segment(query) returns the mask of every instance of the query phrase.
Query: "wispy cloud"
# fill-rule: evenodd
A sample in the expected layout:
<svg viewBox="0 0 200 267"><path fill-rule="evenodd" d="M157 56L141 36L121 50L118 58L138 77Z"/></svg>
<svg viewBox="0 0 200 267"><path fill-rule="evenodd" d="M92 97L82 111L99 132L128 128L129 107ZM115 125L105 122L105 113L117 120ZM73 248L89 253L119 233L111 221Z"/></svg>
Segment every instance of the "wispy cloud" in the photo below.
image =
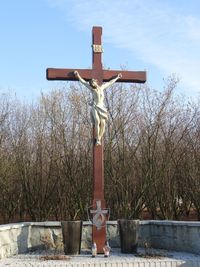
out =
<svg viewBox="0 0 200 267"><path fill-rule="evenodd" d="M193 14L191 10L187 13L187 6L183 9L175 5L176 1L140 0L110 0L106 1L100 0L80 0L76 2L71 0L47 0L55 7L61 8L75 25L80 29L86 31L94 25L102 25L104 28L104 40L111 43L116 46L129 50L132 55L136 56L145 62L157 68L166 76L175 73L180 77L182 85L188 90L195 92L200 92L200 77L199 73L200 67L200 16Z"/></svg>

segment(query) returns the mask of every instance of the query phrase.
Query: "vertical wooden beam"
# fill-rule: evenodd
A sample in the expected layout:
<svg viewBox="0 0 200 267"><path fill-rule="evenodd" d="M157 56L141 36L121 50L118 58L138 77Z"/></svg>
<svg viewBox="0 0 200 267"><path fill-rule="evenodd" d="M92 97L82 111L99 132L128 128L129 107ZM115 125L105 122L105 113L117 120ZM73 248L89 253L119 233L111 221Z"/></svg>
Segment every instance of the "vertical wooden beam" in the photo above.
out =
<svg viewBox="0 0 200 267"><path fill-rule="evenodd" d="M93 202L93 209L97 209L96 201L101 201L101 209L105 208L104 189L104 174L103 143L103 139L101 145L95 146L95 130L93 126L93 140L94 138L93 147ZM102 34L102 27L93 27L92 34L92 77L98 80L100 86L103 82L103 78L102 57L102 40L101 42ZM97 244L97 253L103 253L103 247L105 243L106 239L106 228L105 226L100 229L93 225L92 237L93 241Z"/></svg>

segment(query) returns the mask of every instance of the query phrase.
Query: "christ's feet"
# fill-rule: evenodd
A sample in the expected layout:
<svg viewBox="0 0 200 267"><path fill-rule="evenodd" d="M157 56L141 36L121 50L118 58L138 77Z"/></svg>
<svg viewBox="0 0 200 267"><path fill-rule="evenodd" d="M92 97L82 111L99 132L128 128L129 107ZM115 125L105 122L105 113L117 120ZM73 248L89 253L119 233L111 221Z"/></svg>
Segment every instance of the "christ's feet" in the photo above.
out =
<svg viewBox="0 0 200 267"><path fill-rule="evenodd" d="M97 146L101 145L101 141L97 139L96 142L96 144Z"/></svg>

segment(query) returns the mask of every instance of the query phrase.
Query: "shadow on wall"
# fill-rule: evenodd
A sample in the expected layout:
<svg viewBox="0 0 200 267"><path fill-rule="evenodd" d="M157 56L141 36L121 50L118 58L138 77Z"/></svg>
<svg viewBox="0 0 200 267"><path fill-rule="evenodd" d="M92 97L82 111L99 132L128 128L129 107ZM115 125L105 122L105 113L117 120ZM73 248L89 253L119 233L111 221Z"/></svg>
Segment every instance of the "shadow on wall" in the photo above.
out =
<svg viewBox="0 0 200 267"><path fill-rule="evenodd" d="M28 251L29 247L30 227L32 226L23 226L18 230L20 230L19 234L17 236L17 241L18 253L24 253Z"/></svg>

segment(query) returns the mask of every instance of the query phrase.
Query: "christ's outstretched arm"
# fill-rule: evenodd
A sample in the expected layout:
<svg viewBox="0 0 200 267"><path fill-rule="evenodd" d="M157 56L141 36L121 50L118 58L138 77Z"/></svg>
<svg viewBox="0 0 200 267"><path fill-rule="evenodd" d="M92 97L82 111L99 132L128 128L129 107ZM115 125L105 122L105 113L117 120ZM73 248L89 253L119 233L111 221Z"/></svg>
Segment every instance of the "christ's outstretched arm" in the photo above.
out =
<svg viewBox="0 0 200 267"><path fill-rule="evenodd" d="M79 71L74 71L74 74L76 78L78 78L79 81L85 86L89 89L91 90L91 87L88 82L83 79L78 72Z"/></svg>
<svg viewBox="0 0 200 267"><path fill-rule="evenodd" d="M122 74L120 72L116 77L112 79L108 82L104 83L101 87L103 90L114 84L118 79L122 78Z"/></svg>

